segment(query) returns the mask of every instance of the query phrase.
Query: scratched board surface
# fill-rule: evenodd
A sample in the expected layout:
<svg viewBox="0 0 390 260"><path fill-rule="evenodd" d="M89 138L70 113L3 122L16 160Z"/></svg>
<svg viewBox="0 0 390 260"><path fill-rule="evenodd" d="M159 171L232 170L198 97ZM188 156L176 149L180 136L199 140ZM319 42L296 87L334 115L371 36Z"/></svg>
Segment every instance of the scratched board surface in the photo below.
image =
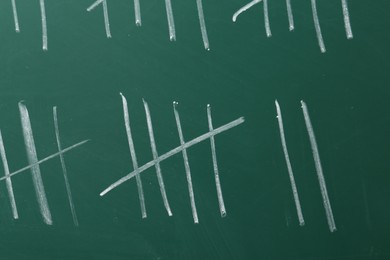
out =
<svg viewBox="0 0 390 260"><path fill-rule="evenodd" d="M1 131L0 202L0 259L385 259L390 257L390 187L389 144L390 120L388 115L390 42L389 0L378 0L371 3L360 0L348 1L353 39L347 39L341 1L317 1L316 8L326 52L322 54L313 17L313 1L291 1L295 29L290 32L285 1L267 1L269 28L265 27L264 4L260 2L239 15L234 23L231 16L248 1L202 1L210 51L206 50L199 24L196 0L172 1L176 41L170 41L165 1L140 1L142 26L136 26L133 1L104 1L88 12L93 0L44 0L47 31L47 51L43 51L41 1L15 0L20 33L16 33L12 1L0 1L0 127ZM103 10L108 12L111 39L107 37ZM277 98L279 106L279 118L275 103Z"/></svg>

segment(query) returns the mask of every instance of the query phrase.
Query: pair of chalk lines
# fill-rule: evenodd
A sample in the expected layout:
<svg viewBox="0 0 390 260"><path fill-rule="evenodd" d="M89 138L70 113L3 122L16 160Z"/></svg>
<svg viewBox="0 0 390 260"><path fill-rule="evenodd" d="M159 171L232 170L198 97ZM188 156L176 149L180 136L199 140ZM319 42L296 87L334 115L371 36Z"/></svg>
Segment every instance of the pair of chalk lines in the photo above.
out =
<svg viewBox="0 0 390 260"><path fill-rule="evenodd" d="M29 165L14 172L10 173L2 135L0 130L0 154L3 165L5 176L0 178L0 181L5 180L11 206L14 219L18 219L19 217L15 199L11 177L27 170L31 170L34 188L42 217L44 222L49 225L53 224L51 213L48 203L39 165L42 163L58 156L60 157L63 174L70 208L75 226L79 225L74 205L63 154L71 150L88 142L88 140L82 141L64 149L62 149L59 130L57 114L57 108L53 106L53 116L58 152L48 156L38 161L34 138L29 114L27 108L23 102L18 102L25 146Z"/></svg>
<svg viewBox="0 0 390 260"><path fill-rule="evenodd" d="M196 0L197 9L202 38L205 50L210 50L210 46L207 31L206 25L203 8L202 0ZM87 8L88 13L94 9L102 3L103 9L103 14L106 34L107 38L112 38L110 27L109 17L108 13L107 0L97 0ZM165 0L165 4L168 24L169 36L170 41L176 41L176 32L173 12L171 0ZM136 26L141 26L142 24L140 4L140 0L134 0L135 22Z"/></svg>
<svg viewBox="0 0 390 260"><path fill-rule="evenodd" d="M177 108L178 103L173 101L173 108L180 141L181 145L159 156L157 151L151 117L149 107L146 101L143 101L151 146L153 156L153 160L140 167L138 165L134 144L131 132L131 126L128 112L127 99L120 93L122 101L125 125L134 170L120 179L113 183L100 193L100 197L105 195L125 182L135 177L140 179L140 174L151 167L155 166L164 205L170 217L172 213L167 197L161 171L160 163L165 160L181 152L182 152L185 169L193 218L195 223L199 222L195 201L195 197L193 189L191 173L189 161L187 153L187 149L205 140L210 139L212 157L215 181L220 212L222 217L226 217L226 210L223 197L219 174L214 136L226 131L243 123L245 118L241 117L218 128L214 128L212 123L211 106L207 105L207 115L209 132L195 138L186 142L184 139L179 113ZM147 217L143 191L141 181L137 182L138 191L141 207L142 218Z"/></svg>
<svg viewBox="0 0 390 260"><path fill-rule="evenodd" d="M267 38L272 36L269 19L268 4L268 0L253 0L239 9L239 10L234 13L232 18L233 22L236 22L237 17L242 13L249 9L258 3L263 2L263 8L265 27ZM326 48L324 42L322 34L318 15L317 6L316 0L311 0L311 4L313 20L317 38L320 49L322 53L326 53ZM353 37L348 7L347 0L341 0L342 12L344 21L344 25L347 39L352 39ZM295 29L294 21L291 3L291 0L286 0L287 13L289 25L289 30L292 31Z"/></svg>
<svg viewBox="0 0 390 260"><path fill-rule="evenodd" d="M315 136L310 117L306 103L303 101L301 101L301 106L310 142L314 160L321 193L328 224L330 231L333 232L337 230L326 185L319 154L318 147ZM289 157L285 136L282 115L279 103L275 99L275 103L280 134L281 142L288 171L294 199L295 204L298 217L299 223L302 227L305 224L300 202L291 164Z"/></svg>

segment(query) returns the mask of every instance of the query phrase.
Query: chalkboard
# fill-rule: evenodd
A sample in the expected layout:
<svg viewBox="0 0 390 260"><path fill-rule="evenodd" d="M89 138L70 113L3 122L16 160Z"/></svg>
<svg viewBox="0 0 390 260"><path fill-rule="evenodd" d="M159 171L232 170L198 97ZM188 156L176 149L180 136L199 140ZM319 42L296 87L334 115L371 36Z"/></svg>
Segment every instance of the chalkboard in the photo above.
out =
<svg viewBox="0 0 390 260"><path fill-rule="evenodd" d="M0 152L0 259L385 259L390 257L390 208L389 145L390 119L388 115L390 42L388 13L390 1L254 1L210 1L154 1L34 0L0 1ZM249 7L239 14L233 23L233 15L244 6Z"/></svg>

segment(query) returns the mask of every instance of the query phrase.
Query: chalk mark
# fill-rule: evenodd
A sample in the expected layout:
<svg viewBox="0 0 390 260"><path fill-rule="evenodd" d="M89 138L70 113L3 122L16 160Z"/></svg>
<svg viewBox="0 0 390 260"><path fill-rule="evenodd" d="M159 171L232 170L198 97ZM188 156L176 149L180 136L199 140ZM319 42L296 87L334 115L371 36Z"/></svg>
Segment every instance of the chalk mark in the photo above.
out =
<svg viewBox="0 0 390 260"><path fill-rule="evenodd" d="M172 7L171 0L165 0L166 9L168 25L169 31L170 41L176 41L176 37L175 26L173 12Z"/></svg>
<svg viewBox="0 0 390 260"><path fill-rule="evenodd" d="M140 1L138 0L134 0L135 17L135 22L136 26L141 26L142 24L141 18Z"/></svg>
<svg viewBox="0 0 390 260"><path fill-rule="evenodd" d="M234 14L232 18L233 22L236 22L237 17L242 13L246 11L252 7L253 6L261 2L263 0L254 0L250 2L242 7L237 11Z"/></svg>
<svg viewBox="0 0 390 260"><path fill-rule="evenodd" d="M204 48L209 51L210 49L208 37L206 25L205 20L202 3L202 0L196 0L198 13L199 20L201 31L203 41L204 45Z"/></svg>
<svg viewBox="0 0 390 260"><path fill-rule="evenodd" d="M312 13L317 37L319 46L322 53L325 53L326 51L325 45L324 43L322 34L317 11L316 0L311 0Z"/></svg>
<svg viewBox="0 0 390 260"><path fill-rule="evenodd" d="M44 51L47 51L48 49L48 41L47 28L46 13L45 8L45 4L44 0L40 0L40 9L41 13L42 29L42 37L43 45L42 47Z"/></svg>
<svg viewBox="0 0 390 260"><path fill-rule="evenodd" d="M289 24L289 30L292 31L294 30L294 21L292 9L291 2L291 0L286 0L287 12Z"/></svg>
<svg viewBox="0 0 390 260"><path fill-rule="evenodd" d="M342 5L342 9L343 13L344 21L345 28L347 39L353 39L353 35L351 26L349 12L348 7L347 0L341 0Z"/></svg>
<svg viewBox="0 0 390 260"><path fill-rule="evenodd" d="M265 26L266 34L268 38L272 36L270 25L269 19L268 4L268 0L263 0L263 8L264 16Z"/></svg>
<svg viewBox="0 0 390 260"><path fill-rule="evenodd" d="M110 27L109 17L108 12L107 1L105 0L96 0L92 5L87 8L88 13L89 12L96 8L98 5L102 4L104 21L106 34L107 38L111 38L112 37Z"/></svg>
<svg viewBox="0 0 390 260"><path fill-rule="evenodd" d="M20 31L18 16L16 4L16 0L11 0L12 6L13 15L15 27L15 30L18 34Z"/></svg>

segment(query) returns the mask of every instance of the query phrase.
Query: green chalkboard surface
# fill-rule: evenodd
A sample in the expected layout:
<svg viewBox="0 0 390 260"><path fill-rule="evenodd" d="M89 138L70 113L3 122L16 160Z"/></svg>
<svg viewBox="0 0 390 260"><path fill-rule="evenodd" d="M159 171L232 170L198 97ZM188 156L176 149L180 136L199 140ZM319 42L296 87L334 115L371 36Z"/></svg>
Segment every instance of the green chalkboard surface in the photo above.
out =
<svg viewBox="0 0 390 260"><path fill-rule="evenodd" d="M93 0L9 0L0 2L0 259L322 259L390 259L390 169L388 148L390 144L389 90L390 46L389 0L311 1L255 1L232 22L233 14L250 2L242 0L139 1L141 18L133 1Z"/></svg>

